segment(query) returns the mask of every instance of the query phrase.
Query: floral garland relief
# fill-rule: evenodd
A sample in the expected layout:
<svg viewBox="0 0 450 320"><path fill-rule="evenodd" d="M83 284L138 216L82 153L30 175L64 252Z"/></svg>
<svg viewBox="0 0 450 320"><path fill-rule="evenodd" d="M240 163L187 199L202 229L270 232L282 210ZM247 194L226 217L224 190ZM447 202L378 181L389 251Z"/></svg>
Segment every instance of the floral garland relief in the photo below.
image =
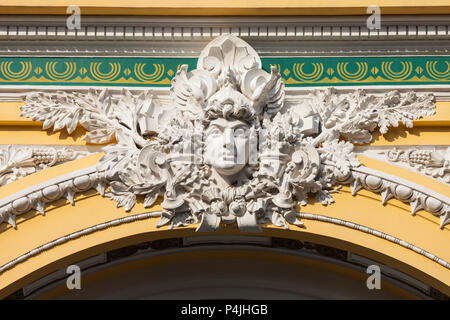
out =
<svg viewBox="0 0 450 320"><path fill-rule="evenodd" d="M181 66L172 82L171 95L173 102L171 108L160 107L149 90L138 95L126 90L116 96L106 90L51 94L38 92L29 95L22 109L24 116L43 122L43 129L61 130L65 127L70 135L79 123L90 132L84 137L88 143L101 144L117 141L103 148L106 154L97 165L98 172L104 172L105 183L110 189L104 194L129 210L134 206L137 196L143 196L145 207L151 207L159 196L164 196L162 216L157 226L169 224L170 228L199 223L197 231L207 232L216 231L221 223L230 224L236 222L240 230L246 232L260 232L260 225L269 222L277 226L303 225L294 207L298 203L305 205L311 193L325 206L333 202L332 194L340 184L351 184L354 189L369 184L373 179L361 181L352 175L352 169L361 166L353 151L353 144L369 143L372 138L371 132L377 128L384 134L390 126L398 126L400 121L410 128L414 119L434 114L433 96L392 91L380 96L367 95L362 89L346 94L338 94L332 89L314 91L307 100L292 106L285 102L284 84L276 68L272 66L270 75L261 68L261 61L255 50L242 40L232 35L225 35L217 38L208 44L201 53L195 70L188 72L187 65ZM157 115L151 110L165 110Z"/></svg>

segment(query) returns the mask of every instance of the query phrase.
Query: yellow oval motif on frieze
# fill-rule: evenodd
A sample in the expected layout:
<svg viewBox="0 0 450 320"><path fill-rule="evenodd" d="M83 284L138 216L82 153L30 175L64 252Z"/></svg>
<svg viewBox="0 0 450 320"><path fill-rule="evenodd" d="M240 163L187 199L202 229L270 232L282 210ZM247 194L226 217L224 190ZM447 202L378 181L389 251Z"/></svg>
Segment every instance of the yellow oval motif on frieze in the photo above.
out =
<svg viewBox="0 0 450 320"><path fill-rule="evenodd" d="M413 69L412 67L412 63L411 62L401 61L402 68L400 71L396 72L392 70L392 64L395 62L392 61L388 62L382 62L381 69L382 67L382 72L385 77L391 80L403 80L410 76Z"/></svg>
<svg viewBox="0 0 450 320"><path fill-rule="evenodd" d="M147 81L155 82L161 79L164 73L165 68L163 64L153 64L155 70L153 73L149 74L145 73L144 68L146 64L147 63L136 63L134 67L135 75L138 80L146 82Z"/></svg>
<svg viewBox="0 0 450 320"><path fill-rule="evenodd" d="M31 73L32 69L32 65L30 61L21 61L20 63L22 67L21 71L15 72L11 70L11 65L14 63L11 61L1 61L0 66L0 70L4 77L9 80L23 80L27 78Z"/></svg>
<svg viewBox="0 0 450 320"><path fill-rule="evenodd" d="M118 63L109 63L111 69L110 71L106 73L102 73L100 70L100 66L103 62L94 62L90 64L90 72L92 77L97 80L104 81L109 81L113 80L120 74L121 68L120 64Z"/></svg>
<svg viewBox="0 0 450 320"><path fill-rule="evenodd" d="M309 73L305 73L303 70L304 63L294 63L293 70L294 74L299 80L308 81L316 81L320 79L323 74L324 68L322 63L314 63L314 62L310 64L312 64L314 68L313 72Z"/></svg>
<svg viewBox="0 0 450 320"><path fill-rule="evenodd" d="M338 63L337 66L337 72L340 77L345 80L350 80L357 81L362 79L366 75L368 71L368 67L367 62L355 62L358 68L356 72L352 73L350 73L347 69L349 63L347 62L343 62L345 63Z"/></svg>
<svg viewBox="0 0 450 320"><path fill-rule="evenodd" d="M48 77L49 78L53 80L67 80L74 76L77 68L76 67L76 63L74 62L64 62L65 66L66 66L66 70L62 72L58 72L55 70L55 66L59 63L57 62L47 62L45 65L45 70Z"/></svg>

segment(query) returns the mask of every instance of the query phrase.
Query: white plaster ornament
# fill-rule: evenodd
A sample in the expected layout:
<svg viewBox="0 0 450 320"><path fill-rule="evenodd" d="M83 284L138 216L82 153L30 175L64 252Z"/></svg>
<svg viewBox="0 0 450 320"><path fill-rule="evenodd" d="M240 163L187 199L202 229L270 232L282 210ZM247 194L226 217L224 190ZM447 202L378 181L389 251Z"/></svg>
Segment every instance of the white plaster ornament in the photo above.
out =
<svg viewBox="0 0 450 320"><path fill-rule="evenodd" d="M0 186L4 185L17 180L30 174L64 162L76 159L80 157L88 155L89 151L74 150L69 147L54 147L38 146L32 147L28 146L8 145L4 149L0 149Z"/></svg>
<svg viewBox="0 0 450 320"><path fill-rule="evenodd" d="M353 152L353 143L368 143L372 140L371 132L378 127L382 133L402 122L411 128L413 120L434 113L433 96L391 91L382 96L366 95L362 89L346 94L338 94L332 89L314 91L309 102L295 108L286 108L284 84L276 68L272 66L270 74L262 69L260 57L246 42L232 35L219 36L205 47L198 60L197 69L188 72L186 65L181 66L172 82L171 92L173 108L155 120L148 112L155 104L150 91L138 95L126 90L120 95L113 96L106 90L91 90L87 93L35 93L28 96L22 109L23 115L44 122L44 128L67 129L70 134L78 123L89 131L85 138L88 142L101 144L117 140L104 148L105 156L98 162L95 186L99 190L110 187L105 194L127 210L134 206L137 196L143 196L145 208L152 206L159 196L163 196L161 219L157 226L170 224L170 228L200 223L196 231L207 232L216 231L222 223L236 223L242 232L258 232L261 224L269 223L287 228L289 224L301 226L297 204L306 205L311 194L324 205L333 203L332 193L342 184L351 184L355 192L362 187L383 194L383 200L395 197L403 201L417 203L414 210L423 209L441 217L441 226L449 221L449 204L428 195L410 186L400 190L396 183L366 173Z"/></svg>
<svg viewBox="0 0 450 320"><path fill-rule="evenodd" d="M441 178L444 183L450 183L450 146L445 150L438 151L436 150L423 150L415 148L404 150L397 150L396 148L383 152L388 160L392 162L402 162L407 164L411 167L416 169L417 171L434 178Z"/></svg>

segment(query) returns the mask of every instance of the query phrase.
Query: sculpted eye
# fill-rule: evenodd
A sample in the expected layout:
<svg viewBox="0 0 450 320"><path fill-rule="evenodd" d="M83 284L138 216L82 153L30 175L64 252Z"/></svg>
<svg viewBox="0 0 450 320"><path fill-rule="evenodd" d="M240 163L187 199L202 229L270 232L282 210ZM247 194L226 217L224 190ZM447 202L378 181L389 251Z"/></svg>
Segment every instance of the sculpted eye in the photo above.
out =
<svg viewBox="0 0 450 320"><path fill-rule="evenodd" d="M220 129L216 127L213 127L209 129L207 133L208 136L217 136L222 134L222 133Z"/></svg>

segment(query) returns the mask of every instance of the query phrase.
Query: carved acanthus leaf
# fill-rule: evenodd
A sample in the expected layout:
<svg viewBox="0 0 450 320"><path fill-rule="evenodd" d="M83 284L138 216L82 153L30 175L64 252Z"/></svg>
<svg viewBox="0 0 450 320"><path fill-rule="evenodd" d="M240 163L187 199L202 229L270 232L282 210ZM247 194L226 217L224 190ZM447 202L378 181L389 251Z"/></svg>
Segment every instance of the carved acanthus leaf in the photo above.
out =
<svg viewBox="0 0 450 320"><path fill-rule="evenodd" d="M352 167L358 167L360 163L353 151L354 146L351 143L343 141L333 140L331 141L324 141L319 149L319 152L321 156L323 164L327 161L331 162L336 170L336 175L343 177L348 176Z"/></svg>
<svg viewBox="0 0 450 320"><path fill-rule="evenodd" d="M138 112L149 100L149 93L145 92L137 96L126 90L118 97L114 97L109 93L107 89L99 90L90 89L87 93L76 92L70 93L63 91L57 92L56 94L40 92L30 94L26 98L25 105L21 107L22 112L22 116L29 117L36 121L42 121L44 130L53 127L53 132L66 128L68 133L71 134L79 124L89 131L84 138L87 142L95 144L104 144L110 142L115 138L117 141L125 143L135 143L141 145L146 142L139 133L138 130L137 118Z"/></svg>
<svg viewBox="0 0 450 320"><path fill-rule="evenodd" d="M335 89L329 89L322 91L315 91L311 96L316 109L322 120L323 126L322 133L316 138L316 142L319 143L325 140L331 140L342 137L352 143L362 144L369 143L372 139L371 132L378 126L382 134L386 133L389 127L397 127L401 121L408 127L412 127L414 120L424 116L434 114L434 97L431 95L420 95L413 92L402 94L397 91L391 91L381 96L368 95L362 90L355 90L354 92L346 94L336 94Z"/></svg>

